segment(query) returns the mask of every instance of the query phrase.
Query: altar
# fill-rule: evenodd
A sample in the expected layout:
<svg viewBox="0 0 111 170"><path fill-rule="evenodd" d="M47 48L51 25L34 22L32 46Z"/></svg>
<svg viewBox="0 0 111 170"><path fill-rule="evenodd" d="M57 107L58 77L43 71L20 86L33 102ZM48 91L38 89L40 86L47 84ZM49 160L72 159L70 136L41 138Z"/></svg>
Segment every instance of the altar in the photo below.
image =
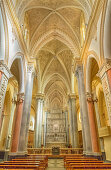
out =
<svg viewBox="0 0 111 170"><path fill-rule="evenodd" d="M62 148L66 147L66 120L65 113L61 111L57 110L59 111L51 112L47 113L46 128L46 146L47 148L51 148L64 147Z"/></svg>

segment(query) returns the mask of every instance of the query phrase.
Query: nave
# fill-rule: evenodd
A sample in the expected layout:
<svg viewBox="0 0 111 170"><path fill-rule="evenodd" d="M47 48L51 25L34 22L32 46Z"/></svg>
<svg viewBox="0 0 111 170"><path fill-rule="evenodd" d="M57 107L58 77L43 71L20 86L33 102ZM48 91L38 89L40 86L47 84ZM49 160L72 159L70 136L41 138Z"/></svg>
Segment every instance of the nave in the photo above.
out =
<svg viewBox="0 0 111 170"><path fill-rule="evenodd" d="M103 168L105 161L111 162L111 45L111 0L0 0L0 161L8 161L15 160L19 158L24 159L19 166L17 162L7 162L11 167L15 168L15 164L20 168L46 168L48 159L49 167L62 164L62 159L66 161L66 165L73 166L82 169L87 164L86 168ZM102 160L98 164L90 163L92 167L90 167L85 158L90 158L96 161ZM83 163L74 160L74 158L78 154ZM1 167L8 168L5 162ZM69 161L64 158L69 156ZM28 160L30 165L27 164Z"/></svg>

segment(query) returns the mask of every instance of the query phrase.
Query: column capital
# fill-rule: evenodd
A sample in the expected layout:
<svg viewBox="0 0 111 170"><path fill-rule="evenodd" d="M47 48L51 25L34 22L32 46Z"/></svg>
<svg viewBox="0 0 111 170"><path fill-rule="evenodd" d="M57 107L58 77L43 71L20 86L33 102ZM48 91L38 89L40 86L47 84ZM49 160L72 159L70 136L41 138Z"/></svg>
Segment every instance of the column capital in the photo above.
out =
<svg viewBox="0 0 111 170"><path fill-rule="evenodd" d="M74 74L77 70L77 69L81 69L83 64L82 65L82 61L78 58L75 58L73 62L72 69Z"/></svg>
<svg viewBox="0 0 111 170"><path fill-rule="evenodd" d="M0 71L4 74L7 79L10 79L8 78L12 76L12 75L9 69L5 63L4 65L4 61L1 60L0 63Z"/></svg>
<svg viewBox="0 0 111 170"><path fill-rule="evenodd" d="M93 102L98 102L98 99L96 97L94 100L93 95L94 94L87 92L86 93L86 97L88 102L91 103L89 102L95 103Z"/></svg>
<svg viewBox="0 0 111 170"><path fill-rule="evenodd" d="M38 94L32 96L34 97L32 98L39 99L43 100L44 98L44 94L42 93L36 93Z"/></svg>
<svg viewBox="0 0 111 170"><path fill-rule="evenodd" d="M83 65L81 60L80 59L76 59L75 62L75 76L78 78L80 72L83 72Z"/></svg>
<svg viewBox="0 0 111 170"><path fill-rule="evenodd" d="M68 111L68 107L66 106L67 107L63 107L62 110L63 112L67 112Z"/></svg>
<svg viewBox="0 0 111 170"><path fill-rule="evenodd" d="M24 99L24 93L20 93L18 94L17 95L17 102L22 103L23 103Z"/></svg>
<svg viewBox="0 0 111 170"><path fill-rule="evenodd" d="M99 76L101 80L103 78L105 73L110 69L111 69L111 59L106 58L103 64L100 68L97 74L98 78Z"/></svg>
<svg viewBox="0 0 111 170"><path fill-rule="evenodd" d="M27 73L34 73L35 69L34 71L34 64L30 63L28 63L27 66Z"/></svg>
<svg viewBox="0 0 111 170"><path fill-rule="evenodd" d="M17 99L15 96L12 100L12 103L16 104L21 103L23 103L24 99L24 93L20 93L18 94L17 95Z"/></svg>
<svg viewBox="0 0 111 170"><path fill-rule="evenodd" d="M75 101L78 97L79 96L73 93L71 94L69 94L69 99L75 99Z"/></svg>

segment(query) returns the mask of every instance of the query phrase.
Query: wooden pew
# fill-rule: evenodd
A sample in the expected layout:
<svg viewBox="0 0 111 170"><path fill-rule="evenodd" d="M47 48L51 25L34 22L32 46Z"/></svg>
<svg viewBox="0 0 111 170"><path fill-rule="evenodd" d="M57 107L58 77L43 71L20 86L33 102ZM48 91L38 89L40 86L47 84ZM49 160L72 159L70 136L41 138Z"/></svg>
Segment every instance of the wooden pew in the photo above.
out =
<svg viewBox="0 0 111 170"><path fill-rule="evenodd" d="M71 160L73 161L70 160L68 161L64 164L64 167L68 167L70 164L71 163L81 164L90 163L90 164L95 163L95 164L99 163L103 163L103 161L77 161Z"/></svg>
<svg viewBox="0 0 111 170"><path fill-rule="evenodd" d="M14 159L13 159L10 161L6 161L0 164L0 169L34 169L39 170L37 169L45 170L48 165L48 161L47 157L41 156L37 156L32 159L31 157L18 158Z"/></svg>
<svg viewBox="0 0 111 170"><path fill-rule="evenodd" d="M70 156L69 157L68 155L64 157L64 166L65 166L67 170L71 170L73 169L77 170L75 169L80 170L86 169L89 170L94 170L94 169L98 170L111 169L111 164L109 163L103 163L103 161L100 161L97 159L86 157L80 156L80 157L72 155Z"/></svg>
<svg viewBox="0 0 111 170"><path fill-rule="evenodd" d="M99 160L97 159L89 158L85 158L83 157L78 159L73 157L74 158L70 157L72 158L65 158L64 161L64 166L68 165L67 164L67 162L71 161L69 162L79 162L83 161L90 162L92 161L93 163L94 161L97 162Z"/></svg>
<svg viewBox="0 0 111 170"><path fill-rule="evenodd" d="M81 169L111 169L111 164L106 164L98 163L94 164L96 163L92 164L87 164L89 163L83 164L75 164L71 163L73 164L70 163L69 167L66 168L67 170L78 169L76 170Z"/></svg>
<svg viewBox="0 0 111 170"><path fill-rule="evenodd" d="M39 165L24 165L26 166L22 165L4 165L6 164L2 165L0 163L0 170L1 168L4 169L32 169L39 170L40 169ZM41 169L42 169L42 168L41 167Z"/></svg>
<svg viewBox="0 0 111 170"><path fill-rule="evenodd" d="M44 163L47 168L48 165L48 160L45 160L41 158L35 159L30 159L32 158L28 159L30 158L26 159L27 158L23 159L24 158L18 159L19 158L16 159L12 159L12 162L21 162L26 161L27 163L29 162L33 162L40 161L43 165Z"/></svg>
<svg viewBox="0 0 111 170"><path fill-rule="evenodd" d="M20 162L22 163L5 163L0 165L1 167L3 165L12 166L10 165L17 166L15 165L19 166L20 165L21 166L22 165L26 167L28 166L26 165L30 166L28 165L32 166L36 166L40 168L38 169L46 169L46 168L45 164L41 164L40 162L36 163L24 163Z"/></svg>

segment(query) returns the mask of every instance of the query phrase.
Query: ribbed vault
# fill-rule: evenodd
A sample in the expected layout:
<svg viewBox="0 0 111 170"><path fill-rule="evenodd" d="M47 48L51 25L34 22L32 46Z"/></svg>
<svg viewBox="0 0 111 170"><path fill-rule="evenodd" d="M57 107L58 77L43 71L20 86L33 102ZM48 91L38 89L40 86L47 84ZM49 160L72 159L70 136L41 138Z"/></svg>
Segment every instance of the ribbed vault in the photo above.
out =
<svg viewBox="0 0 111 170"><path fill-rule="evenodd" d="M85 27L85 23L87 24L91 11L92 5L92 0L51 0L28 0L20 1L22 0L17 0L15 6L19 21L21 25L26 42L28 41L27 45L28 49L28 52L30 59L35 59L37 64L38 93L44 93L47 102L47 106L54 107L58 106L64 108L67 103L68 94L72 93L71 89L72 89L72 74L72 63L75 57L78 58L80 57L81 45L82 40L81 39L82 32L81 31L81 26L84 22L84 29Z"/></svg>

